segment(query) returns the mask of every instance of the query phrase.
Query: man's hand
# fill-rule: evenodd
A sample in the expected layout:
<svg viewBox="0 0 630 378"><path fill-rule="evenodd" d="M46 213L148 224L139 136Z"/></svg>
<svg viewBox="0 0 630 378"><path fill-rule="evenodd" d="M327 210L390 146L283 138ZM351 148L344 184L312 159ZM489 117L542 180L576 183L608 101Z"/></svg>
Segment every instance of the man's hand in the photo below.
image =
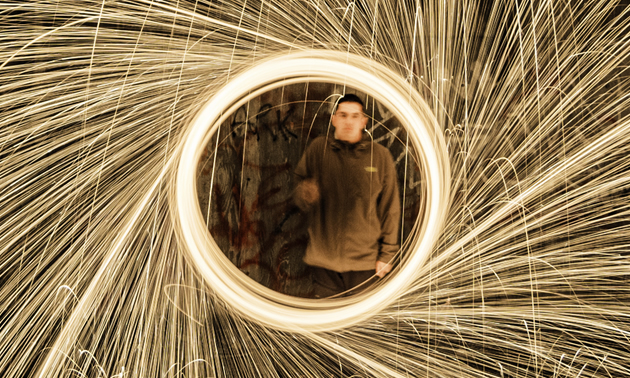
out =
<svg viewBox="0 0 630 378"><path fill-rule="evenodd" d="M307 210L320 200L320 194L318 186L314 179L310 178L311 179L306 179L299 183L296 189L296 203L303 211Z"/></svg>
<svg viewBox="0 0 630 378"><path fill-rule="evenodd" d="M386 274L390 272L392 268L391 264L380 261L376 261L376 274L379 278L383 278Z"/></svg>

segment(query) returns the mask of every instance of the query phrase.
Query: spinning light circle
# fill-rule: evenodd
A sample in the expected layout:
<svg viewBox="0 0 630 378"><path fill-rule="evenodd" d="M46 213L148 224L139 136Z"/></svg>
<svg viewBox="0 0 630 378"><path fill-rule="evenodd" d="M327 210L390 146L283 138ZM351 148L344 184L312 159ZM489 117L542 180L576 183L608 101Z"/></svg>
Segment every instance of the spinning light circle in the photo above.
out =
<svg viewBox="0 0 630 378"><path fill-rule="evenodd" d="M392 303L419 275L441 229L449 195L450 174L445 144L440 129L428 106L409 82L383 65L363 57L341 52L309 51L267 59L230 80L201 110L192 123L183 146L178 167L175 192L180 236L187 255L215 293L235 310L277 329L308 332L332 330L349 326L367 318ZM255 282L237 268L220 249L210 234L203 219L196 191L196 168L206 145L224 121L237 109L250 100L277 87L304 82L324 82L350 86L372 96L388 108L408 131L410 141L417 151L419 163L426 176L427 202L420 222L416 222L417 231L402 259L399 268L384 284L362 294L346 298L313 300L298 298L278 293Z"/></svg>

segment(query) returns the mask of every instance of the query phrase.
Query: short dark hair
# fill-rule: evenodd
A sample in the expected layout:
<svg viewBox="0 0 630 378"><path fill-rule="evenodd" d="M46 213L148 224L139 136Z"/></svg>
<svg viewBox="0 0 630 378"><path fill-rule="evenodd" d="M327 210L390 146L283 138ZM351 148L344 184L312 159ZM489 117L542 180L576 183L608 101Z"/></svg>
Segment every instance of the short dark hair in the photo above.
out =
<svg viewBox="0 0 630 378"><path fill-rule="evenodd" d="M337 102L337 103L333 112L333 114L336 113L337 108L341 103L348 102L352 102L357 103L361 105L362 111L364 111L364 104L362 100L357 95L353 94L346 94L340 98Z"/></svg>

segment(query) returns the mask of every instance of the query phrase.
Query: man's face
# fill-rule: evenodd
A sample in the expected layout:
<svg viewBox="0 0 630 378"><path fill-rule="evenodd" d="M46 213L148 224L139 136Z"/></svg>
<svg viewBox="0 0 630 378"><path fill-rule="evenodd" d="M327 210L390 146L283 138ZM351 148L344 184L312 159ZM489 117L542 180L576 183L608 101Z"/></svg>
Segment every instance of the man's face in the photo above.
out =
<svg viewBox="0 0 630 378"><path fill-rule="evenodd" d="M364 114L361 104L354 102L344 102L339 104L335 113L332 117L332 123L335 128L335 135L336 139L346 141L352 143L356 143L362 139L362 132L367 123L367 118Z"/></svg>

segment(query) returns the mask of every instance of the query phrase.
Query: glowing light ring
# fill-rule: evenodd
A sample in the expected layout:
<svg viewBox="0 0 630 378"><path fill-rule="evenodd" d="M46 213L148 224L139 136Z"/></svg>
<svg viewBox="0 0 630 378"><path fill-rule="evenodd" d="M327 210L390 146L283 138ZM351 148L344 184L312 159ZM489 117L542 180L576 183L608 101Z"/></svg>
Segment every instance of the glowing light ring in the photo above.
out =
<svg viewBox="0 0 630 378"><path fill-rule="evenodd" d="M414 89L398 75L379 63L355 55L336 52L311 51L294 54L264 61L232 79L206 104L192 123L183 146L178 168L175 192L180 235L187 253L204 278L220 298L241 313L275 328L294 331L317 331L332 330L351 325L368 317L392 303L415 280L431 251L442 226L447 204L450 173L444 140L429 107ZM427 202L422 224L416 237L410 244L409 255L404 258L400 268L385 284L365 294L343 299L323 300L302 299L280 294L255 282L235 267L219 248L209 233L201 212L196 193L196 169L204 148L222 123L240 106L255 97L274 88L297 82L325 82L346 85L369 94L388 108L408 131L411 143L416 147L427 181Z"/></svg>

